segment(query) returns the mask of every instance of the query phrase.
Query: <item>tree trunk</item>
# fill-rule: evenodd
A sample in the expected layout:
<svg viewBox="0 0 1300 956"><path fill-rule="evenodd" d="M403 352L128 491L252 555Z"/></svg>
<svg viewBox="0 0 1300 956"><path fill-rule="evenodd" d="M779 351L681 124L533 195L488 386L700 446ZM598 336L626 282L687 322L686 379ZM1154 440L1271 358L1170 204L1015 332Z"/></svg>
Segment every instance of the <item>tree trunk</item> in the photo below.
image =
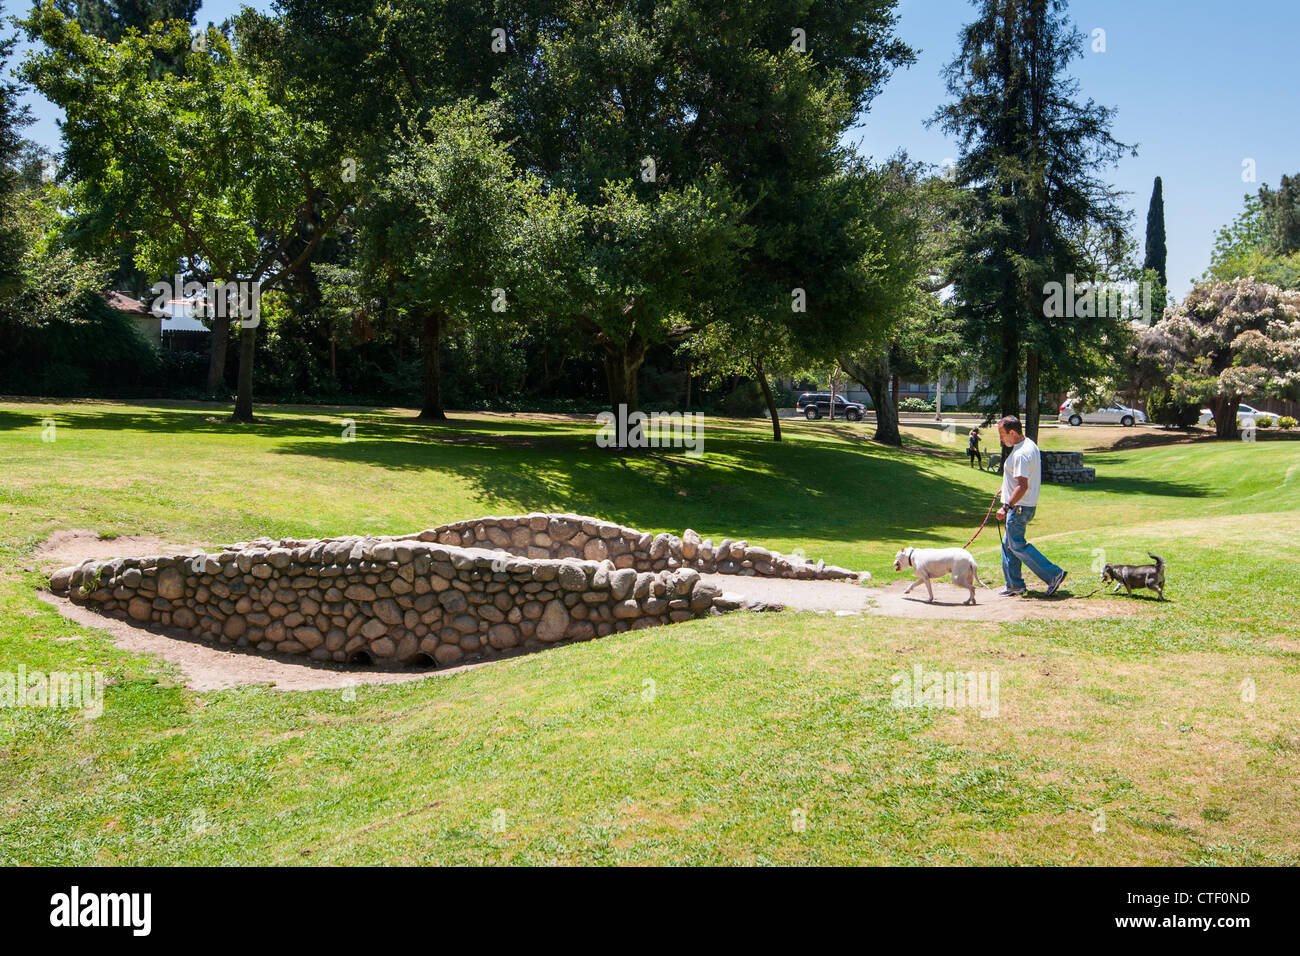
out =
<svg viewBox="0 0 1300 956"><path fill-rule="evenodd" d="M897 415L899 403L900 380L898 374L893 373L890 380L891 384L890 386L892 401L892 407Z"/></svg>
<svg viewBox="0 0 1300 956"><path fill-rule="evenodd" d="M207 379L207 393L211 395L217 392L224 379L226 358L229 338L229 325L230 321L228 316L213 317L210 345L210 358Z"/></svg>
<svg viewBox="0 0 1300 956"><path fill-rule="evenodd" d="M937 378L935 405L936 409L935 418L936 422L942 422L943 380L943 373L939 372Z"/></svg>
<svg viewBox="0 0 1300 956"><path fill-rule="evenodd" d="M330 354L330 370L331 378L337 378L336 348L335 333L332 329L331 331L329 356Z"/></svg>
<svg viewBox="0 0 1300 956"><path fill-rule="evenodd" d="M1039 435L1040 403L1040 373L1039 354L1032 349L1027 356L1026 410L1024 423L1026 436L1037 443Z"/></svg>
<svg viewBox="0 0 1300 956"><path fill-rule="evenodd" d="M763 392L766 404L771 418L773 431L773 440L777 442L782 440L778 413L770 386L762 367L761 361L755 361L755 373Z"/></svg>
<svg viewBox="0 0 1300 956"><path fill-rule="evenodd" d="M1001 416L1019 416L1019 342L1017 326L1014 321L1008 321L1004 318L1002 330L1000 397ZM1002 475L1002 466L1010 452L1010 447L1000 444L1001 458L998 473Z"/></svg>
<svg viewBox="0 0 1300 956"><path fill-rule="evenodd" d="M1214 398L1210 403L1210 408L1213 416L1217 438L1221 440L1235 440L1238 436L1237 412L1240 401L1220 396Z"/></svg>
<svg viewBox="0 0 1300 956"><path fill-rule="evenodd" d="M440 336L442 321L442 314L434 310L430 310L425 313L423 320L423 401L421 413L418 417L423 420L446 421L447 417L442 406L440 370Z"/></svg>
<svg viewBox="0 0 1300 956"><path fill-rule="evenodd" d="M232 420L241 423L253 423L252 394L252 377L255 349L257 325L241 325L239 337L239 359L236 402Z"/></svg>
<svg viewBox="0 0 1300 956"><path fill-rule="evenodd" d="M840 358L841 367L866 388L872 400L876 417L875 441L897 447L902 445L896 406L891 399L891 379L888 352L883 350L876 359L865 365Z"/></svg>
<svg viewBox="0 0 1300 956"><path fill-rule="evenodd" d="M606 345L604 363L606 372L611 410L618 415L620 405L625 405L627 414L639 410L638 372L645 359L645 349L629 343L619 342Z"/></svg>

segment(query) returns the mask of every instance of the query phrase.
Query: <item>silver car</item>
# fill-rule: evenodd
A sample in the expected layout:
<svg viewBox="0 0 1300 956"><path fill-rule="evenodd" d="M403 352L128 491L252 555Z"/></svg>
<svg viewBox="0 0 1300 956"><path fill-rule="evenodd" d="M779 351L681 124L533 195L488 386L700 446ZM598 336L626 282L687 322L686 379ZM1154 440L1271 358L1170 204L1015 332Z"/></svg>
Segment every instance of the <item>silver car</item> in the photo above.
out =
<svg viewBox="0 0 1300 956"><path fill-rule="evenodd" d="M1117 424L1128 427L1138 423L1145 424L1148 418L1142 411L1120 404L1115 404L1094 409L1076 409L1074 400L1066 399L1059 408L1058 422L1074 426L1089 424Z"/></svg>
<svg viewBox="0 0 1300 956"><path fill-rule="evenodd" d="M1258 410L1246 404L1239 404L1237 412L1238 424L1240 425L1261 419L1270 419L1272 425L1276 426L1280 416L1274 413ZM1202 408L1198 422L1201 426L1210 425L1213 421L1213 414L1210 409Z"/></svg>

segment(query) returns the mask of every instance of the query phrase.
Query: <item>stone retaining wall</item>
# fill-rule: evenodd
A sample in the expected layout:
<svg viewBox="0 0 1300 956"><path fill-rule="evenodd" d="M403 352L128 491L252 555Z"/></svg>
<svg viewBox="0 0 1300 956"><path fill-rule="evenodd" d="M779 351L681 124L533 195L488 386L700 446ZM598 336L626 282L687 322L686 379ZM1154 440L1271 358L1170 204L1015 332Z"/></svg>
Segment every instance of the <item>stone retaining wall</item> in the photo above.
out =
<svg viewBox="0 0 1300 956"><path fill-rule="evenodd" d="M1042 477L1044 482L1057 483L1090 483L1095 481L1095 468L1083 467L1083 455L1079 452L1067 452L1045 451L1041 453L1042 463Z"/></svg>
<svg viewBox="0 0 1300 956"><path fill-rule="evenodd" d="M445 545L495 548L526 558L578 558L595 561L610 560L616 568L651 572L688 566L704 573L720 573L808 579L859 579L858 572L771 551L743 540L722 539L717 545L688 528L681 537L664 533L656 535L587 516L535 513L505 517L486 517L453 523L402 538L408 540L436 541Z"/></svg>
<svg viewBox="0 0 1300 956"><path fill-rule="evenodd" d="M792 577L858 577L852 572L787 557L740 542L705 543L688 531L681 537L649 534L583 516L535 514L461 522L406 536L273 541L268 538L231 546L221 553L91 560L51 575L51 590L106 614L148 625L174 628L217 643L342 662L366 661L382 665L454 664L739 609L768 609L700 582L700 571Z"/></svg>

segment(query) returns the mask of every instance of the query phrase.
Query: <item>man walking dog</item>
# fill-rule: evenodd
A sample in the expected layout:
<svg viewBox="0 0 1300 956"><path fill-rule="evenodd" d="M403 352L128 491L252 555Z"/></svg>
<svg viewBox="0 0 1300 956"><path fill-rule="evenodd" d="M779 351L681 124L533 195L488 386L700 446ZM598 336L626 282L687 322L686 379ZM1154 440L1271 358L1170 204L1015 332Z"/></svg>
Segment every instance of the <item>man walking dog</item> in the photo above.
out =
<svg viewBox="0 0 1300 956"><path fill-rule="evenodd" d="M1059 588L1068 574L1043 556L1025 537L1027 526L1033 519L1037 506L1041 482L1041 455L1036 443L1024 436L1020 419L1016 416L1007 416L998 421L998 432L1002 445L1011 449L1003 464L1002 506L997 513L997 520L1006 522L1006 532L1002 552L1002 563L1005 585L1002 595L1022 595L1027 589L1022 572L1022 562L1048 585L1046 595L1051 597Z"/></svg>

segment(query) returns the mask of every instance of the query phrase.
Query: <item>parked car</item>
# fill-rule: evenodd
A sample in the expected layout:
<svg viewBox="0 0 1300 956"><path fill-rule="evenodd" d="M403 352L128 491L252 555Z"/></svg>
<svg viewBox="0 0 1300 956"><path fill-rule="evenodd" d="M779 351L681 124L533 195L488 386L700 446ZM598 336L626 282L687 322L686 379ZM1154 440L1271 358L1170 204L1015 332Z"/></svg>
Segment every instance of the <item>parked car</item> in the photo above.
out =
<svg viewBox="0 0 1300 956"><path fill-rule="evenodd" d="M1085 424L1118 424L1129 427L1137 423L1146 424L1147 416L1139 410L1120 404L1116 404L1094 409L1076 409L1074 400L1066 399L1059 408L1058 421L1073 426Z"/></svg>
<svg viewBox="0 0 1300 956"><path fill-rule="evenodd" d="M1246 404L1239 404L1237 412L1238 424L1242 425L1249 421L1255 421L1262 418L1271 420L1271 424L1276 426L1280 418L1277 414L1256 409ZM1213 414L1210 409L1202 408L1198 423L1203 426L1213 423Z"/></svg>
<svg viewBox="0 0 1300 956"><path fill-rule="evenodd" d="M816 420L824 416L830 417L831 397L830 393L802 393L796 402L795 411L809 420ZM835 417L851 421L858 421L863 418L866 408L865 404L846 401L842 396L837 394L835 398Z"/></svg>

